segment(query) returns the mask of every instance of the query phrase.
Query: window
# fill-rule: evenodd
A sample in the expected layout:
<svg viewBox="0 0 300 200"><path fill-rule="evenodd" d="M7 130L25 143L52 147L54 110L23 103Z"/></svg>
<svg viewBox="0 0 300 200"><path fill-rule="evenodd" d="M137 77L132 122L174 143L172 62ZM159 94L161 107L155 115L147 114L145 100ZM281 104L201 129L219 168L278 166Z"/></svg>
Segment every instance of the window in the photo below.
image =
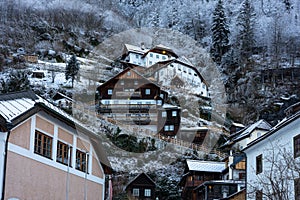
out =
<svg viewBox="0 0 300 200"><path fill-rule="evenodd" d="M131 76L131 72L129 70L127 73L127 76Z"/></svg>
<svg viewBox="0 0 300 200"><path fill-rule="evenodd" d="M146 89L145 92L146 95L150 95L151 90L150 89Z"/></svg>
<svg viewBox="0 0 300 200"><path fill-rule="evenodd" d="M113 91L112 89L108 89L107 91L108 95L112 95Z"/></svg>
<svg viewBox="0 0 300 200"><path fill-rule="evenodd" d="M139 55L135 55L135 56L138 60L139 56Z"/></svg>
<svg viewBox="0 0 300 200"><path fill-rule="evenodd" d="M239 180L245 180L246 178L246 173L244 172L240 172L239 175Z"/></svg>
<svg viewBox="0 0 300 200"><path fill-rule="evenodd" d="M68 165L68 159L69 161L69 166L71 166L71 159L72 151L72 147L69 146L69 145L59 141L57 143L57 162L59 162L63 164ZM69 157L70 154L70 159ZM70 153L69 151L70 149Z"/></svg>
<svg viewBox="0 0 300 200"><path fill-rule="evenodd" d="M256 174L258 174L262 172L263 165L262 160L262 154L256 157Z"/></svg>
<svg viewBox="0 0 300 200"><path fill-rule="evenodd" d="M35 140L34 149L34 153L41 155L48 158L51 158L52 154L52 139L51 137L44 134L38 131L35 131Z"/></svg>
<svg viewBox="0 0 300 200"><path fill-rule="evenodd" d="M138 81L136 79L134 82L134 85L138 85Z"/></svg>
<svg viewBox="0 0 300 200"><path fill-rule="evenodd" d="M174 131L174 125L170 125L169 128L170 131Z"/></svg>
<svg viewBox="0 0 300 200"><path fill-rule="evenodd" d="M177 115L177 111L172 111L172 117L176 117Z"/></svg>
<svg viewBox="0 0 300 200"><path fill-rule="evenodd" d="M165 60L166 60L166 56L162 56L162 59Z"/></svg>
<svg viewBox="0 0 300 200"><path fill-rule="evenodd" d="M262 192L262 190L258 190L257 192L256 190L256 195L255 199L258 200L262 200L262 195L263 197Z"/></svg>
<svg viewBox="0 0 300 200"><path fill-rule="evenodd" d="M147 197L151 197L151 189L145 189L144 192L144 196Z"/></svg>
<svg viewBox="0 0 300 200"><path fill-rule="evenodd" d="M164 94L160 94L160 96L163 100L164 97Z"/></svg>
<svg viewBox="0 0 300 200"><path fill-rule="evenodd" d="M150 53L150 57L153 57L153 53Z"/></svg>
<svg viewBox="0 0 300 200"><path fill-rule="evenodd" d="M149 65L152 65L152 61L149 61Z"/></svg>
<svg viewBox="0 0 300 200"><path fill-rule="evenodd" d="M159 59L159 55L156 55L156 58Z"/></svg>
<svg viewBox="0 0 300 200"><path fill-rule="evenodd" d="M137 188L133 188L132 194L134 195L132 196L139 196L139 189Z"/></svg>
<svg viewBox="0 0 300 200"><path fill-rule="evenodd" d="M298 178L294 180L294 188L295 196L295 200L299 200L300 198L300 178Z"/></svg>
<svg viewBox="0 0 300 200"><path fill-rule="evenodd" d="M162 117L167 117L167 112L165 111L162 112Z"/></svg>
<svg viewBox="0 0 300 200"><path fill-rule="evenodd" d="M124 80L120 81L120 85L124 85L124 81L122 81Z"/></svg>
<svg viewBox="0 0 300 200"><path fill-rule="evenodd" d="M162 100L157 100L157 105L162 105Z"/></svg>
<svg viewBox="0 0 300 200"><path fill-rule="evenodd" d="M294 158L300 157L300 135L299 135L295 137L294 138Z"/></svg>
<svg viewBox="0 0 300 200"><path fill-rule="evenodd" d="M87 172L88 162L88 153L86 153L77 149L76 152L76 169L84 172Z"/></svg>
<svg viewBox="0 0 300 200"><path fill-rule="evenodd" d="M169 126L167 125L165 126L164 127L164 131L169 131Z"/></svg>

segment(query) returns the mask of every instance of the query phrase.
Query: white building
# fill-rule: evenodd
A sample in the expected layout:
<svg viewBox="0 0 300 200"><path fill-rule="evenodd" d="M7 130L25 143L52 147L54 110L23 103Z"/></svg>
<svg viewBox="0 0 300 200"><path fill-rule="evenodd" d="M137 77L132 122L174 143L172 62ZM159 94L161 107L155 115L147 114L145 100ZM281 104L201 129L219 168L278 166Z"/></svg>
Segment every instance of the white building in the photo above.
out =
<svg viewBox="0 0 300 200"><path fill-rule="evenodd" d="M298 110L296 113L285 118L285 119L264 135L250 143L248 145L244 150L246 154L247 160L247 199L279 199L300 200L300 183L299 179L300 153L300 113ZM289 111L294 109L290 108Z"/></svg>
<svg viewBox="0 0 300 200"><path fill-rule="evenodd" d="M247 145L258 138L262 136L272 128L272 127L269 123L262 119L253 124L248 126L229 136L229 140L222 146L225 147L230 147L231 149L242 150L247 147Z"/></svg>
<svg viewBox="0 0 300 200"><path fill-rule="evenodd" d="M183 87L187 89L192 93L200 95L205 97L209 97L208 84L203 77L195 67L184 57L180 57L171 49L163 45L157 45L151 49L147 49L142 45L139 47L127 44L125 44L122 58L121 59L125 62L133 64L139 66L144 67L144 75L149 78L151 77L162 86L168 86L173 85L179 87ZM173 81L178 82L178 78L181 83L179 84Z"/></svg>

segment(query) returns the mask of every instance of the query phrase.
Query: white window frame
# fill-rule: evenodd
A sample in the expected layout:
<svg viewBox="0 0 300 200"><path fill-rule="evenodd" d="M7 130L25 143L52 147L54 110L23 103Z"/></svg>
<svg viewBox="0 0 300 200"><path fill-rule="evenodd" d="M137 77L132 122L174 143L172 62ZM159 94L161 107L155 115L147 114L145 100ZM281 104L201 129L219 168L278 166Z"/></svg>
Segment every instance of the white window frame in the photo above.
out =
<svg viewBox="0 0 300 200"><path fill-rule="evenodd" d="M146 95L150 95L151 93L151 89L145 89L145 93Z"/></svg>
<svg viewBox="0 0 300 200"><path fill-rule="evenodd" d="M170 131L174 131L174 125L170 125L169 128Z"/></svg>
<svg viewBox="0 0 300 200"><path fill-rule="evenodd" d="M108 95L112 95L113 93L113 89L108 89L107 92Z"/></svg>
<svg viewBox="0 0 300 200"><path fill-rule="evenodd" d="M147 197L151 197L151 189L145 189L144 192L144 196Z"/></svg>
<svg viewBox="0 0 300 200"><path fill-rule="evenodd" d="M167 112L166 111L162 111L162 117L167 117Z"/></svg>
<svg viewBox="0 0 300 200"><path fill-rule="evenodd" d="M164 127L164 131L169 131L169 125L165 125Z"/></svg>
<svg viewBox="0 0 300 200"><path fill-rule="evenodd" d="M172 117L176 117L177 115L177 111L172 111Z"/></svg>
<svg viewBox="0 0 300 200"><path fill-rule="evenodd" d="M133 196L139 196L139 188L133 188L132 193Z"/></svg>

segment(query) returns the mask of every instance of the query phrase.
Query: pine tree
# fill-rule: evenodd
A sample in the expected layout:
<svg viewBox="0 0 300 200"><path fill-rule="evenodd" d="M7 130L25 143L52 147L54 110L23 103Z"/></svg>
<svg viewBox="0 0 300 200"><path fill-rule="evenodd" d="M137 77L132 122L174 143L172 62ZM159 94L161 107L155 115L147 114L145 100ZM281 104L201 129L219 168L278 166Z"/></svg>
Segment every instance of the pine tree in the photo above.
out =
<svg viewBox="0 0 300 200"><path fill-rule="evenodd" d="M243 63L244 62L251 56L252 52L252 50L255 44L254 33L254 24L255 14L254 9L251 5L250 1L249 0L245 0L243 3L238 17L237 24L239 28L238 41L238 49L240 52L240 59Z"/></svg>
<svg viewBox="0 0 300 200"><path fill-rule="evenodd" d="M214 60L219 64L221 63L222 56L229 50L229 37L230 33L227 22L227 18L226 18L223 5L223 1L219 0L213 13L213 22L211 30L212 30L212 47L211 52Z"/></svg>
<svg viewBox="0 0 300 200"><path fill-rule="evenodd" d="M77 60L76 55L73 54L69 61L68 62L66 66L65 76L67 80L71 78L72 84L72 89L74 85L75 76L76 77L79 71L80 66L78 61Z"/></svg>

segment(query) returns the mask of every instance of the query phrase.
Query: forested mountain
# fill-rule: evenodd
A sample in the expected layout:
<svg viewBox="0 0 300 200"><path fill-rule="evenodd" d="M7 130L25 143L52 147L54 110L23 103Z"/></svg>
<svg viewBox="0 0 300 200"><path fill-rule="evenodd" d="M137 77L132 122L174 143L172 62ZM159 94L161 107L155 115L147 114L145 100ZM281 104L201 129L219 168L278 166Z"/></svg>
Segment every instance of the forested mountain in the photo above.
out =
<svg viewBox="0 0 300 200"><path fill-rule="evenodd" d="M36 53L45 58L53 57L60 61L60 52L74 52L82 56L86 56L106 38L120 32L134 28L147 27L156 27L176 30L193 38L201 46L211 54L222 74L228 97L229 109L233 117L245 123L255 120L260 117L271 117L269 121L277 121L276 116L293 101L298 100L299 93L297 90L299 82L299 75L297 69L292 71L290 67L299 67L300 63L300 0L234 0L144 0L87 0L83 1L75 0L71 1L61 0L3 0L0 4L1 17L0 22L1 33L0 61L1 67L10 65L6 62L10 51L15 52L17 48L23 47L27 53ZM274 70L265 70L270 68Z"/></svg>

